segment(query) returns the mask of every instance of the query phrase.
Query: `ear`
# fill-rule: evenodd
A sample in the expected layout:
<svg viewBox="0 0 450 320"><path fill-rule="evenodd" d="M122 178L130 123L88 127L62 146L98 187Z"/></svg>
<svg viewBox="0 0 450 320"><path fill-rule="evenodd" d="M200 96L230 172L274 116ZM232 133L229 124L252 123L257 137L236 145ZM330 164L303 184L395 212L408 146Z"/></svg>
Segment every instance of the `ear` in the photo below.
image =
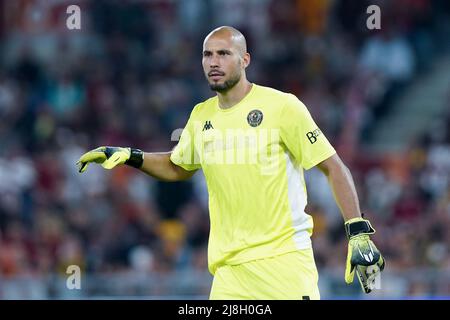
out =
<svg viewBox="0 0 450 320"><path fill-rule="evenodd" d="M251 59L251 58L249 53L245 53L243 57L242 58L243 65L244 69L248 67L250 63Z"/></svg>

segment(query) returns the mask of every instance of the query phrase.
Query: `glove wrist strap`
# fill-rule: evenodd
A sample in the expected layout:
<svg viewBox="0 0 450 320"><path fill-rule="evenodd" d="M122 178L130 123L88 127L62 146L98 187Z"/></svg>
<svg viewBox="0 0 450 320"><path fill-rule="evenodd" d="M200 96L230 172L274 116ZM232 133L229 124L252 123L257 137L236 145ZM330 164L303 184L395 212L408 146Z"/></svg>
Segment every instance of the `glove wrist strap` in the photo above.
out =
<svg viewBox="0 0 450 320"><path fill-rule="evenodd" d="M142 150L133 148L130 148L130 155L129 159L124 163L135 168L141 168L143 162L144 154Z"/></svg>
<svg viewBox="0 0 450 320"><path fill-rule="evenodd" d="M368 220L362 219L356 221L348 223L345 224L345 229L348 240L349 239L354 236L360 234L371 234L375 233L375 231Z"/></svg>

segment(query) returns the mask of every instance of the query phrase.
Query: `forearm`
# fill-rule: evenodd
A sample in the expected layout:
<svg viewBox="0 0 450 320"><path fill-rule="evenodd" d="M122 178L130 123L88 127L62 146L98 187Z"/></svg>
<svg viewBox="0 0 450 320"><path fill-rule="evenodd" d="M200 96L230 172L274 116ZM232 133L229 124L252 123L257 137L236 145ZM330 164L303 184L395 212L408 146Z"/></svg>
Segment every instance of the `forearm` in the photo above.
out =
<svg viewBox="0 0 450 320"><path fill-rule="evenodd" d="M361 217L358 195L357 194L353 178L349 170L342 162L336 154L334 157L327 160L319 167L324 173L326 175L334 197L337 204L345 221L349 220L353 218Z"/></svg>
<svg viewBox="0 0 450 320"><path fill-rule="evenodd" d="M349 284L353 282L355 271L358 275L359 281L365 294L371 292L374 287L374 282L384 268L385 262L379 251L371 240L369 236L375 232L369 221L361 218L359 203L354 181L350 172L337 154L316 165L327 177L335 199L345 221L345 229L348 240L348 251L345 272L345 282ZM352 221L348 221L355 218L359 218Z"/></svg>
<svg viewBox="0 0 450 320"><path fill-rule="evenodd" d="M345 221L361 216L358 197L352 176L349 170L346 167L341 170L336 170L332 171L328 177L329 182L335 199L338 206Z"/></svg>
<svg viewBox="0 0 450 320"><path fill-rule="evenodd" d="M139 169L143 172L159 180L166 181L178 181L187 179L191 177L196 171L187 171L180 167L172 163L170 159L171 152L149 153L144 153L144 157L142 165Z"/></svg>

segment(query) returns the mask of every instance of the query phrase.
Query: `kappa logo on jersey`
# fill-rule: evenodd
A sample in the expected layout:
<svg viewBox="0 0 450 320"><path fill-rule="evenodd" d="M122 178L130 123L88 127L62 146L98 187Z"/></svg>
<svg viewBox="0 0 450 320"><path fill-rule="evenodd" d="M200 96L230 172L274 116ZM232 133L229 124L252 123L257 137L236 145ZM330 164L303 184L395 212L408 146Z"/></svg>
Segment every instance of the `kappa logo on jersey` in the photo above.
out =
<svg viewBox="0 0 450 320"><path fill-rule="evenodd" d="M320 128L319 130L318 128L313 131L307 132L306 135L311 144L313 144L317 141L317 137L321 134Z"/></svg>
<svg viewBox="0 0 450 320"><path fill-rule="evenodd" d="M205 121L205 123L202 131L208 130L210 129L214 129L211 123L211 121Z"/></svg>
<svg viewBox="0 0 450 320"><path fill-rule="evenodd" d="M261 123L263 119L263 113L259 110L255 109L255 110L250 111L247 117L247 120L250 126L255 127L259 126Z"/></svg>

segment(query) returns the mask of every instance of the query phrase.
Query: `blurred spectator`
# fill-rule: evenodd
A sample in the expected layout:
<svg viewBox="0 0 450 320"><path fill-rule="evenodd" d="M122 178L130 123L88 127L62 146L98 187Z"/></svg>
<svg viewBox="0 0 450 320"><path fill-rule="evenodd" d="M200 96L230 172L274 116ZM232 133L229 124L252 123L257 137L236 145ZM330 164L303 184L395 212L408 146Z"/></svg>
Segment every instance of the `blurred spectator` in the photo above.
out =
<svg viewBox="0 0 450 320"><path fill-rule="evenodd" d="M448 21L448 3L442 0L437 4L427 0L375 1L382 9L382 30L369 32L365 27L367 1L240 0L224 1L83 1L83 30L77 34L62 32L57 15L65 13L64 1L42 6L43 2L21 1L0 1L0 11L9 13L0 20L0 161L0 298L43 298L68 294L58 277L64 277L67 265L76 264L90 276L124 275L135 280L110 283L97 280L93 293L160 295L174 294L207 295L209 286L200 275L207 272L207 245L209 230L206 187L203 175L199 171L190 181L171 184L157 181L125 166L110 172L92 165L87 175L79 176L74 163L83 152L95 146L108 145L134 146L149 151L166 151L173 147L171 133L184 125L193 106L213 94L206 85L200 63L203 37L212 27L230 23L244 32L253 58L249 70L251 81L294 93L307 105L318 124L351 168L358 188L362 211L369 215L377 230L375 241L386 257L388 269L393 273L425 267L448 273L450 269L448 246L450 242L450 115L444 115L445 121L406 154L378 157L365 153L366 138L381 116L388 114L390 102L433 60L436 48L445 49L442 42ZM308 211L315 219L313 241L317 264L325 279L344 266L347 246L341 217L324 175L315 169L304 173L309 193ZM427 280L407 282L397 277L387 283L386 292L402 295L450 294L449 281L436 284ZM322 287L329 295L340 291L339 285L330 280ZM47 291L44 282L53 283Z"/></svg>

